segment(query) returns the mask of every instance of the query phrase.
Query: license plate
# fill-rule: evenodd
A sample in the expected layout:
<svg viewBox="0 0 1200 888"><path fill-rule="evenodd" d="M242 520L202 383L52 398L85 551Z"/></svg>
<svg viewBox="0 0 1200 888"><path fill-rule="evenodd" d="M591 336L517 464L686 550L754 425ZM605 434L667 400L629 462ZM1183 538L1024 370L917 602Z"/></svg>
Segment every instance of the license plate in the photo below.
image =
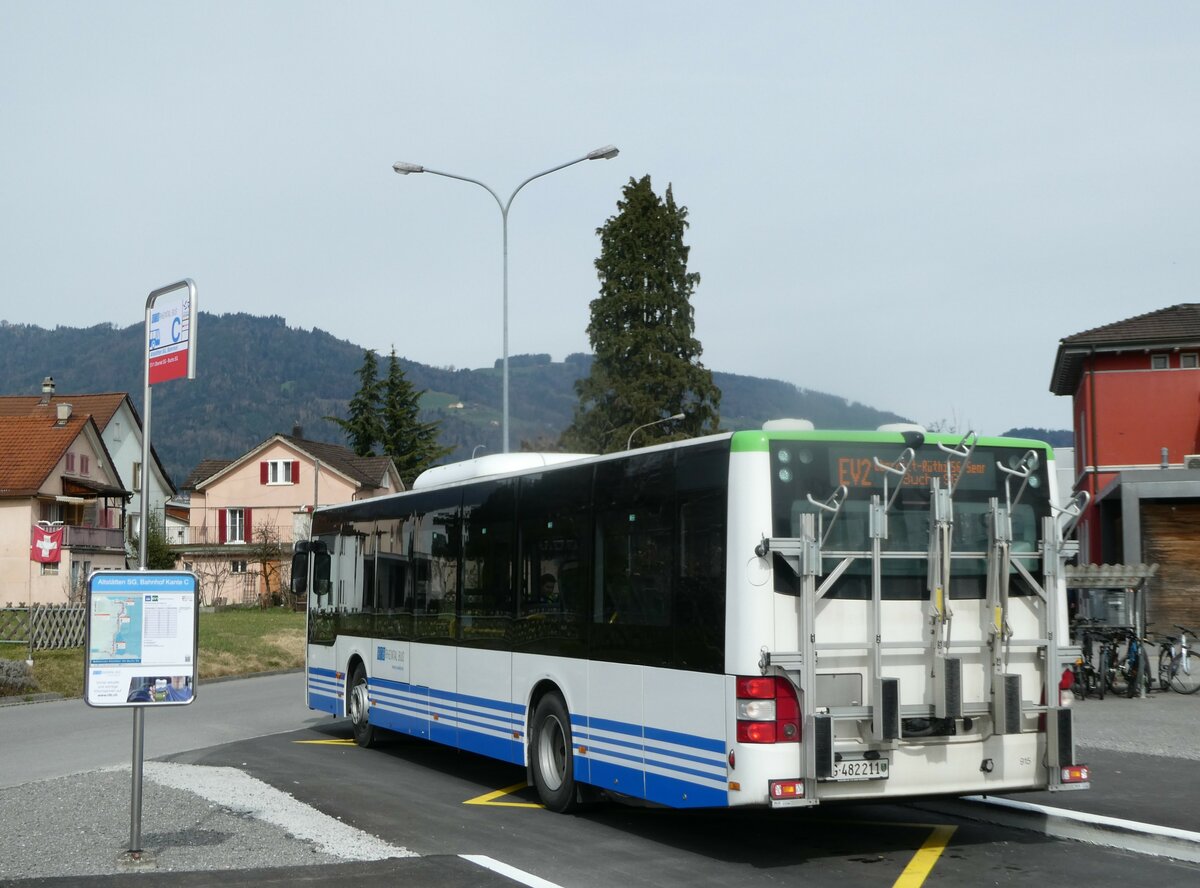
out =
<svg viewBox="0 0 1200 888"><path fill-rule="evenodd" d="M840 761L834 760L831 780L844 781L888 779L890 763L888 759L883 757L875 759L853 758L843 757Z"/></svg>

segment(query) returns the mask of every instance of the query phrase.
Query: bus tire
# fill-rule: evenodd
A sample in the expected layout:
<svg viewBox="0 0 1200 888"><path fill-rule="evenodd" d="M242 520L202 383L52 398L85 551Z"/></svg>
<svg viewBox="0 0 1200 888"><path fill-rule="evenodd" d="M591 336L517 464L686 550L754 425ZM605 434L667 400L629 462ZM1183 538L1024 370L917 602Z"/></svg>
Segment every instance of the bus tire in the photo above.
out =
<svg viewBox="0 0 1200 888"><path fill-rule="evenodd" d="M362 663L357 663L354 668L347 694L347 714L350 719L355 741L360 747L369 748L375 745L379 733L369 721L369 697L366 673Z"/></svg>
<svg viewBox="0 0 1200 888"><path fill-rule="evenodd" d="M569 713L561 695L550 693L541 698L535 709L531 725L530 766L535 788L543 805L549 810L559 813L566 813L574 809L578 802L573 772L573 749Z"/></svg>

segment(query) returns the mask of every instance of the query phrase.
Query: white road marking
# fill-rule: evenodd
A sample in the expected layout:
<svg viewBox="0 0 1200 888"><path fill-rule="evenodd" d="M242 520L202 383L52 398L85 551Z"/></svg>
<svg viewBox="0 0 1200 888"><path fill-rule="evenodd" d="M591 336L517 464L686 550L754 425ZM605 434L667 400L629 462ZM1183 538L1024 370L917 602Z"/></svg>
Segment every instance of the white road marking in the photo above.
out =
<svg viewBox="0 0 1200 888"><path fill-rule="evenodd" d="M484 855L475 855L461 854L460 858L493 871L521 884L535 888L562 888L559 885L506 864Z"/></svg>

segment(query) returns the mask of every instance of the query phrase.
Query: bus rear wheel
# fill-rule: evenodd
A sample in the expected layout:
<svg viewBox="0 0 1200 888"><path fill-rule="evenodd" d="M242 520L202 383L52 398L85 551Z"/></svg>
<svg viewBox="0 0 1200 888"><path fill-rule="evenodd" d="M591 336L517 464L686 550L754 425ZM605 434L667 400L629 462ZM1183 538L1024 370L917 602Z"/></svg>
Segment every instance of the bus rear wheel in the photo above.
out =
<svg viewBox="0 0 1200 888"><path fill-rule="evenodd" d="M369 721L369 697L366 673L361 663L354 666L347 696L347 714L350 719L356 744L366 748L373 746L377 738L377 731Z"/></svg>
<svg viewBox="0 0 1200 888"><path fill-rule="evenodd" d="M569 714L564 701L556 692L543 697L536 706L531 726L531 739L530 758L533 783L544 806L558 813L566 813L574 809L578 803L573 771L573 750Z"/></svg>

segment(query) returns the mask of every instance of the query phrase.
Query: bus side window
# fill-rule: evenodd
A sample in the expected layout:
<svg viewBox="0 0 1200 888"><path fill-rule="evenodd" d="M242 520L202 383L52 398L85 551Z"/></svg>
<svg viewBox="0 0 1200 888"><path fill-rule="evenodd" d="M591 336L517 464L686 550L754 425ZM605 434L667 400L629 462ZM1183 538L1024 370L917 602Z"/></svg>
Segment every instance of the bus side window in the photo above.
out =
<svg viewBox="0 0 1200 888"><path fill-rule="evenodd" d="M679 668L718 672L724 670L724 633L725 613L728 449L722 447L677 453L675 474L678 554L678 582L674 603L674 665Z"/></svg>
<svg viewBox="0 0 1200 888"><path fill-rule="evenodd" d="M673 578L676 562L673 551L675 514L674 453L667 451L633 455L597 465L595 483L595 586L591 646L594 657L666 667L672 662Z"/></svg>
<svg viewBox="0 0 1200 888"><path fill-rule="evenodd" d="M487 485L467 493L463 503L462 614L462 642L495 649L508 649L511 640L512 576L512 552L514 532L514 482L507 480Z"/></svg>

